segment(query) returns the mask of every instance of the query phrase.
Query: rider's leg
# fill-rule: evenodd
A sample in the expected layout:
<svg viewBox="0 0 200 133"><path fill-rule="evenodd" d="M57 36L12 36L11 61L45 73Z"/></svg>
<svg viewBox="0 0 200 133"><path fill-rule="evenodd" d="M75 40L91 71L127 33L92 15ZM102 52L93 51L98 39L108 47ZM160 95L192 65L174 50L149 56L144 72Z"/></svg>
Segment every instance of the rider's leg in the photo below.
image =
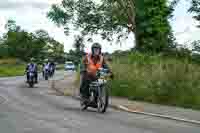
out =
<svg viewBox="0 0 200 133"><path fill-rule="evenodd" d="M83 80L80 86L80 92L83 97L88 98L89 96L89 81L87 80Z"/></svg>
<svg viewBox="0 0 200 133"><path fill-rule="evenodd" d="M55 68L53 68L53 76L55 72Z"/></svg>
<svg viewBox="0 0 200 133"><path fill-rule="evenodd" d="M89 87L90 81L84 73L82 76L81 74L81 78L80 89L80 93L83 97L88 98L89 96Z"/></svg>
<svg viewBox="0 0 200 133"><path fill-rule="evenodd" d="M38 83L38 74L39 73L35 72L35 82Z"/></svg>
<svg viewBox="0 0 200 133"><path fill-rule="evenodd" d="M44 77L44 69L42 72L42 76Z"/></svg>
<svg viewBox="0 0 200 133"><path fill-rule="evenodd" d="M26 76L27 80L26 82L30 81L29 80L29 74L30 73L26 72Z"/></svg>
<svg viewBox="0 0 200 133"><path fill-rule="evenodd" d="M88 98L90 94L89 93L89 86L91 82L96 80L97 78L94 76L90 75L86 73L82 75L81 80L80 90L81 94L87 98Z"/></svg>

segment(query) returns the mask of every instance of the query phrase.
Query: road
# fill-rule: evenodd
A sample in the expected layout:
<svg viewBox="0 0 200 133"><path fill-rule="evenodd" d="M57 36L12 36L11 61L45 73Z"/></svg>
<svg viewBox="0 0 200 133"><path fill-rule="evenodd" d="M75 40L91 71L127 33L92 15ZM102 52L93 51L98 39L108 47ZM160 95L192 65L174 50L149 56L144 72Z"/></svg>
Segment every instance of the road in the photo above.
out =
<svg viewBox="0 0 200 133"><path fill-rule="evenodd" d="M153 117L142 115L132 114L111 109L110 107L107 112L108 113L102 114L97 113L96 110L81 111L79 107L79 102L69 97L57 96L49 94L49 90L50 86L47 81L41 79L38 85L34 88L28 88L24 81L24 77L14 77L10 78L1 78L0 81L0 132L5 133L94 133L92 132L99 133L163 133L200 133L200 126L191 124L185 123L169 120ZM59 72L56 77L62 77L63 72ZM72 76L70 75L74 73L67 73L67 76Z"/></svg>

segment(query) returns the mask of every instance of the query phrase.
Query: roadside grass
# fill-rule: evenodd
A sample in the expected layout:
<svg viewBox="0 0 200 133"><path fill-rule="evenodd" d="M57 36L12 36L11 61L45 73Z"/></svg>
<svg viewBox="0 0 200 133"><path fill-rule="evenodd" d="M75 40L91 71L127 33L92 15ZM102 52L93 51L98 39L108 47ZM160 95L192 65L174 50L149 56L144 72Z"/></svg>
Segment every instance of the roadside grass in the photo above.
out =
<svg viewBox="0 0 200 133"><path fill-rule="evenodd" d="M15 58L2 58L4 59L0 59L0 65L10 64L11 65L18 64L22 64L22 61L19 60Z"/></svg>
<svg viewBox="0 0 200 133"><path fill-rule="evenodd" d="M22 63L22 61L15 58L8 58L4 59L0 59L0 77L5 77L16 76L20 76L24 75L25 65L23 61Z"/></svg>
<svg viewBox="0 0 200 133"><path fill-rule="evenodd" d="M194 64L186 60L181 60L174 58L168 58L157 55L153 56L137 53L133 53L120 57L114 58L114 61L112 63L112 68L115 75L115 79L111 83L111 94L115 96L126 97L132 100L146 101L153 103L169 105L178 106L188 108L200 109L200 65Z"/></svg>
<svg viewBox="0 0 200 133"><path fill-rule="evenodd" d="M24 75L25 67L26 66L22 64L20 65L7 64L3 64L3 66L1 63L0 68L0 77L5 77L16 76L20 76Z"/></svg>
<svg viewBox="0 0 200 133"><path fill-rule="evenodd" d="M64 64L59 64L57 65L56 66L56 70L64 70Z"/></svg>

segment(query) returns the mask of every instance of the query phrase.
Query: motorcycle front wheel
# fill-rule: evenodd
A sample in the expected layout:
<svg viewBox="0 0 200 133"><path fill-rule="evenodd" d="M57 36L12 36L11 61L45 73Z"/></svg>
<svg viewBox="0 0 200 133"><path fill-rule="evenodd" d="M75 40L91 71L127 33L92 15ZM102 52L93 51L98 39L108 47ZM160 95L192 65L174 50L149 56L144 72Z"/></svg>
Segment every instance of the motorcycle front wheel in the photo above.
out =
<svg viewBox="0 0 200 133"><path fill-rule="evenodd" d="M108 90L105 86L101 86L99 89L99 93L97 101L98 111L100 113L105 113L108 106L109 100L109 94Z"/></svg>
<svg viewBox="0 0 200 133"><path fill-rule="evenodd" d="M29 82L29 87L32 88L34 87L34 82L32 77L31 80Z"/></svg>
<svg viewBox="0 0 200 133"><path fill-rule="evenodd" d="M81 99L80 102L80 106L82 111L87 109L88 107L83 99Z"/></svg>
<svg viewBox="0 0 200 133"><path fill-rule="evenodd" d="M45 80L48 80L48 76L49 75L45 74Z"/></svg>

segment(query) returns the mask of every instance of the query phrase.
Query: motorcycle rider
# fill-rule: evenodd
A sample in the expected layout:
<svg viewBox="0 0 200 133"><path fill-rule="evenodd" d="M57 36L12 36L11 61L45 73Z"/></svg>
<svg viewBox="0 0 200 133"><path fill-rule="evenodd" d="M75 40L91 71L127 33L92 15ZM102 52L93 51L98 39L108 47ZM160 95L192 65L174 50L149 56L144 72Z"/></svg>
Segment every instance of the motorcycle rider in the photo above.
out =
<svg viewBox="0 0 200 133"><path fill-rule="evenodd" d="M54 62L53 61L52 59L49 64L49 68L52 74L53 77L55 70L56 66Z"/></svg>
<svg viewBox="0 0 200 133"><path fill-rule="evenodd" d="M43 76L44 78L44 74L46 70L49 72L50 64L48 59L45 59L44 62L43 67L42 71L43 69Z"/></svg>
<svg viewBox="0 0 200 133"><path fill-rule="evenodd" d="M89 84L97 79L96 74L97 70L102 67L108 69L110 74L111 74L111 78L113 78L113 75L107 64L105 59L101 52L101 45L98 43L94 43L91 48L91 50L92 52L88 54L84 57L83 58L81 66L81 77L80 90L80 94L82 98L87 99L88 99L89 95Z"/></svg>
<svg viewBox="0 0 200 133"><path fill-rule="evenodd" d="M27 83L29 79L29 72L32 71L33 72L35 77L34 76L35 80L35 83L38 83L38 75L37 64L33 62L35 62L35 60L36 59L32 58L31 57L30 62L31 63L27 64L26 70L25 70L27 78Z"/></svg>

